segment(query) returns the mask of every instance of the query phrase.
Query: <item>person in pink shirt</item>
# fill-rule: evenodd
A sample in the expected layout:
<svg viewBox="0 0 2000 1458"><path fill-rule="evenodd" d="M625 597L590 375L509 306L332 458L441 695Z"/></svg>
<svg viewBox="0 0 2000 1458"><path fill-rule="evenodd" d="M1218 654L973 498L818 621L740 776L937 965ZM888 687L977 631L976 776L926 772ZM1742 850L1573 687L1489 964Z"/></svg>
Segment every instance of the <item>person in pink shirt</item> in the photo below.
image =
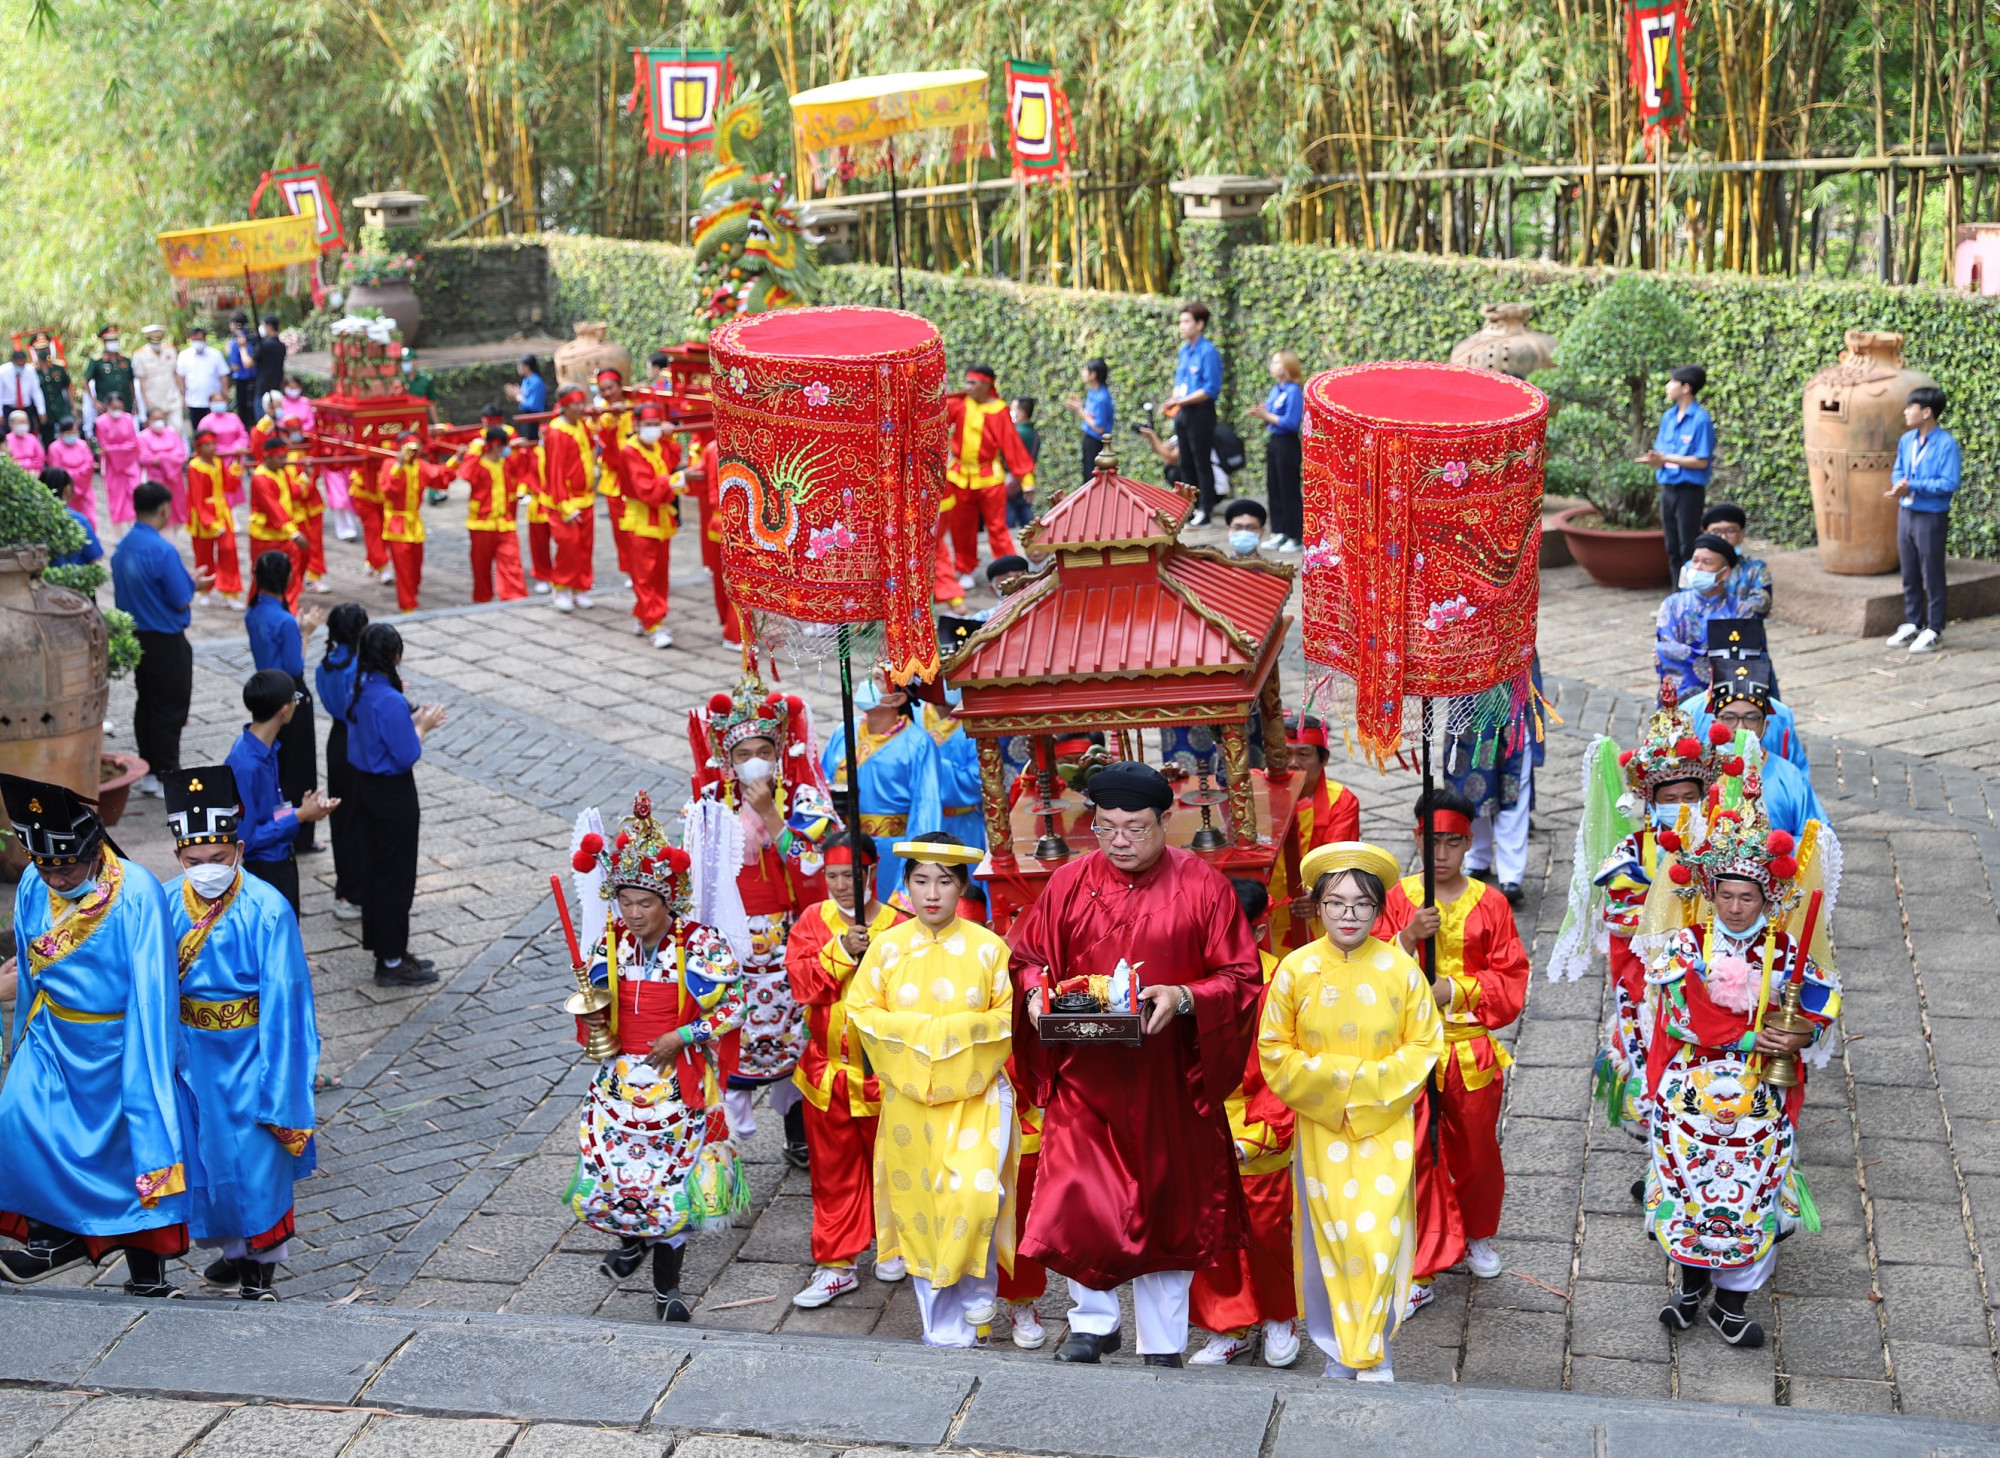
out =
<svg viewBox="0 0 2000 1458"><path fill-rule="evenodd" d="M139 451L139 428L121 395L113 392L105 402L106 408L96 421L96 436L102 459L106 498L113 525L127 526L135 520L131 494L142 479Z"/></svg>
<svg viewBox="0 0 2000 1458"><path fill-rule="evenodd" d="M16 465L31 475L38 476L46 464L46 454L39 437L35 434L32 421L25 410L13 410L8 417L7 450Z"/></svg>
<svg viewBox="0 0 2000 1458"><path fill-rule="evenodd" d="M138 435L139 461L142 477L165 486L172 495L172 519L175 524L185 524L188 517L186 483L187 442L171 424L169 411L161 408L149 410L147 427Z"/></svg>
<svg viewBox="0 0 2000 1458"><path fill-rule="evenodd" d="M247 467L254 464L250 459L251 444L248 430L235 412L227 394L218 391L203 422L204 427L214 432L218 457L230 465L230 485L226 496L233 506L243 503L243 484Z"/></svg>
<svg viewBox="0 0 2000 1458"><path fill-rule="evenodd" d="M55 440L47 447L47 464L65 470L71 478L70 506L87 518L94 532L99 526L93 484L96 468L96 459L88 443L81 438L76 420L70 419L62 422Z"/></svg>

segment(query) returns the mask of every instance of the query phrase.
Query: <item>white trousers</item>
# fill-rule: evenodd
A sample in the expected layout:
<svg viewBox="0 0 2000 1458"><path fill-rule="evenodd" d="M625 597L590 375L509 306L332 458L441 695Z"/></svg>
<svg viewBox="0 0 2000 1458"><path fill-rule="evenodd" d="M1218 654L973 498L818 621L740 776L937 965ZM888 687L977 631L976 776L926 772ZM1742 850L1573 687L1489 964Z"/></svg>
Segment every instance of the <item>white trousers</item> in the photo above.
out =
<svg viewBox="0 0 2000 1458"><path fill-rule="evenodd" d="M1500 883L1520 883L1525 879L1528 854L1528 840L1533 798L1533 764L1525 763L1520 794L1514 806L1498 809L1492 817L1482 816L1474 820L1471 846L1465 859L1467 870L1492 869Z"/></svg>
<svg viewBox="0 0 2000 1458"><path fill-rule="evenodd" d="M732 1136L740 1141L755 1137L758 1128L753 1109L753 1101L758 1090L754 1088L729 1088L723 1092L726 1120ZM794 1106L803 1100L803 1095L788 1077L763 1086L768 1090L767 1103L772 1113L781 1119Z"/></svg>
<svg viewBox="0 0 2000 1458"><path fill-rule="evenodd" d="M1141 1355L1182 1353L1187 1345L1192 1271L1169 1271L1141 1275L1132 1281L1138 1330L1138 1350ZM1096 1291L1070 1279L1067 1286L1074 1305L1066 1316L1070 1330L1100 1337L1118 1331L1122 1315L1116 1291Z"/></svg>
<svg viewBox="0 0 2000 1458"><path fill-rule="evenodd" d="M1733 1291L1753 1292L1761 1288L1769 1278L1776 1263L1777 1247L1775 1242L1760 1259L1746 1266L1711 1270L1710 1275L1711 1284L1718 1289Z"/></svg>
<svg viewBox="0 0 2000 1458"><path fill-rule="evenodd" d="M238 1261L248 1261L261 1264L277 1264L288 1260L288 1240L263 1251L250 1251L245 1240L239 1237L231 1237L218 1242L222 1258ZM207 1246L211 1242L201 1242Z"/></svg>
<svg viewBox="0 0 2000 1458"><path fill-rule="evenodd" d="M973 1347L978 1341L977 1328L967 1316L969 1310L984 1307L989 1315L994 1308L997 1288L997 1244L990 1244L986 1273L978 1277L964 1276L949 1286L938 1288L922 1277L912 1277L913 1291L919 1306L924 1330L923 1341L927 1346L956 1348Z"/></svg>

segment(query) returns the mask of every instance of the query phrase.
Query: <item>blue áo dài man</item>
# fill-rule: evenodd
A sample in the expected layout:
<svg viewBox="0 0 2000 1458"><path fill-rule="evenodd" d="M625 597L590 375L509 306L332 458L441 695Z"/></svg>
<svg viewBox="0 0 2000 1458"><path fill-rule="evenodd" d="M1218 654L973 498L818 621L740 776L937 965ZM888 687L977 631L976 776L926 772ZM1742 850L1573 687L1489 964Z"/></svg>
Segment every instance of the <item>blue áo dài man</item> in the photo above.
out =
<svg viewBox="0 0 2000 1458"><path fill-rule="evenodd" d="M210 1286L239 1288L244 1300L276 1301L273 1279L293 1230L293 1184L313 1172L314 1081L320 1053L311 982L296 917L282 892L244 871L238 789L228 765L184 769L162 777L168 816L183 874L166 885L167 912L178 962L182 1123L192 1176L187 1219L194 1242L221 1250L204 1274Z"/></svg>

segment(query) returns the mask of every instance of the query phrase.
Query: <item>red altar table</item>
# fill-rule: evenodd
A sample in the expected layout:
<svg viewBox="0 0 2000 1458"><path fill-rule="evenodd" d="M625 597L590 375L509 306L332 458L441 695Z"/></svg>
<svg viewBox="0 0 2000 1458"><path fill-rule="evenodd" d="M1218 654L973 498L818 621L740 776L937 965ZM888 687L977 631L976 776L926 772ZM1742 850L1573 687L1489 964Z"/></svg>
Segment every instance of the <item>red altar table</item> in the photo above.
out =
<svg viewBox="0 0 2000 1458"><path fill-rule="evenodd" d="M1225 874L1268 882L1281 857L1296 871L1295 801L1299 782L1289 771L1276 664L1291 620L1284 612L1295 569L1181 545L1178 534L1193 506L1188 496L1121 476L1107 451L1092 478L1025 530L1022 544L1033 554L1054 553L1055 565L1008 599L944 666L945 681L962 693L955 715L978 745L989 853L976 872L992 894L994 926L1002 930L1038 895L1055 868L1096 847L1081 795L1064 790L1055 813L1036 810L1039 792L1023 796L1010 812L998 739L1031 735L1052 763L1054 737L1101 729L1120 758L1140 758L1142 730L1204 724L1218 735L1226 797L1210 811L1223 833L1222 844L1197 852ZM1184 803L1169 820L1168 843L1187 847L1202 825L1202 813ZM1268 768L1250 769L1248 730L1252 712L1260 715ZM1059 838L1068 854L1042 858L1050 836ZM1197 784L1191 776L1175 784L1183 796Z"/></svg>

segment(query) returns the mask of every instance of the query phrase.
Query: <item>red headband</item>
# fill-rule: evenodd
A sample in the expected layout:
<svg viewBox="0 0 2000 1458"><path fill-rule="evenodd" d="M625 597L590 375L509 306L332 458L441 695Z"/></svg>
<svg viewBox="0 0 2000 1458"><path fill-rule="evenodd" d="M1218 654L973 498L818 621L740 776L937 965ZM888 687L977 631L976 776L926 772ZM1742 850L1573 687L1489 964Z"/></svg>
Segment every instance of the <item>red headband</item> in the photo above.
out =
<svg viewBox="0 0 2000 1458"><path fill-rule="evenodd" d="M656 404L647 404L640 407L637 413L637 419L641 421L649 421L665 422L665 413L662 407Z"/></svg>
<svg viewBox="0 0 2000 1458"><path fill-rule="evenodd" d="M622 383L622 373L615 368L607 367L599 371L594 378L599 382L608 379Z"/></svg>
<svg viewBox="0 0 2000 1458"><path fill-rule="evenodd" d="M565 388L558 394L558 405L566 404L573 399L582 402L587 402L589 393L580 386L573 385Z"/></svg>
<svg viewBox="0 0 2000 1458"><path fill-rule="evenodd" d="M851 845L842 843L828 848L823 857L823 865L828 866L851 866L855 864L855 851ZM873 864L876 858L872 853L866 856L867 864Z"/></svg>
<svg viewBox="0 0 2000 1458"><path fill-rule="evenodd" d="M1445 808L1439 808L1432 811L1431 817L1434 834L1445 834L1470 835L1472 831L1472 821L1459 811ZM1416 835L1423 835L1423 819L1419 816L1416 828Z"/></svg>
<svg viewBox="0 0 2000 1458"><path fill-rule="evenodd" d="M1289 744L1327 749L1328 743L1324 724L1288 729L1286 736Z"/></svg>

